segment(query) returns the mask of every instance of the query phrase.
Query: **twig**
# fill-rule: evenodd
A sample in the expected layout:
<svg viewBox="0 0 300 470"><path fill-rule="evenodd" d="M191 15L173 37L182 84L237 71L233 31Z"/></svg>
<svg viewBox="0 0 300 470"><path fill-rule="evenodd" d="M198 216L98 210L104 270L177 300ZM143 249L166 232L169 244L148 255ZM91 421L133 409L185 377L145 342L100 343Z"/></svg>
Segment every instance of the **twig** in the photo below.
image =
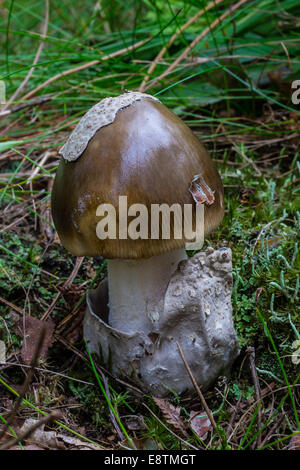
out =
<svg viewBox="0 0 300 470"><path fill-rule="evenodd" d="M115 416L111 409L112 408L109 408L110 418L113 424L121 441L125 440L124 439L124 436L118 424ZM100 369L99 369L104 385L106 393L110 402L111 402L111 397L108 384L108 380L107 378ZM118 415L119 415L116 410L115 410Z"/></svg>
<svg viewBox="0 0 300 470"><path fill-rule="evenodd" d="M44 25L41 38L42 40L39 45L36 55L33 62L33 65L28 72L28 73L23 81L11 97L8 102L4 108L4 111L11 103L15 101L17 97L23 90L30 79L41 54L44 45L44 41L43 41L47 35L48 26L49 20L49 0L45 0L45 18Z"/></svg>
<svg viewBox="0 0 300 470"><path fill-rule="evenodd" d="M259 447L263 447L268 441L272 436L274 431L277 429L279 429L279 427L285 416L285 415L283 412L282 414L277 421L276 419L275 422L267 435L263 441L261 442Z"/></svg>
<svg viewBox="0 0 300 470"><path fill-rule="evenodd" d="M16 415L29 386L35 372L35 368L44 342L46 331L45 325L41 331L38 343L35 349L31 362L29 371L17 400L7 419L7 421L4 427L0 433L0 441L3 436L8 428L12 423Z"/></svg>
<svg viewBox="0 0 300 470"><path fill-rule="evenodd" d="M240 405L242 397L242 395L240 395L238 399L238 401L234 407L233 412L230 419L229 423L226 429L226 436L228 440L229 432L231 432L233 425L234 422L236 417L239 410Z"/></svg>
<svg viewBox="0 0 300 470"><path fill-rule="evenodd" d="M4 303L5 304L21 315L25 314L24 313L24 311L15 305L8 301L2 297L0 295L0 302Z"/></svg>
<svg viewBox="0 0 300 470"><path fill-rule="evenodd" d="M33 90L28 93L24 96L23 96L22 100L26 100L30 98L51 83L61 78L88 68L92 66L96 65L106 60L117 57L124 54L124 53L129 52L138 48L146 43L152 39L150 37L146 39L138 42L132 45L115 52L102 57L101 59L94 60L77 67L66 70L52 77L41 84Z"/></svg>
<svg viewBox="0 0 300 470"><path fill-rule="evenodd" d="M58 419L58 413L54 412L51 412L50 414L42 418L36 423L20 435L17 435L17 437L10 440L0 446L0 451L8 449L14 445L28 438L32 434L40 427L44 425L49 424Z"/></svg>
<svg viewBox="0 0 300 470"><path fill-rule="evenodd" d="M167 70L154 80L149 86L145 88L145 91L151 88L168 75L183 61L197 44L216 27L225 19L229 16L249 0L240 0L239 2L231 7L225 12L221 16L211 23L211 25L204 29L201 34L196 37L191 43L167 69Z"/></svg>
<svg viewBox="0 0 300 470"><path fill-rule="evenodd" d="M225 0L215 0L211 2L204 8L197 13L191 18L181 27L180 27L178 31L172 35L167 45L163 47L159 53L152 62L148 70L144 79L139 88L139 91L142 92L144 91L146 84L158 63L162 58L165 54L168 48L170 48L179 35L185 31L188 27L198 19L206 12L213 8L215 6L224 1Z"/></svg>
<svg viewBox="0 0 300 470"><path fill-rule="evenodd" d="M94 386L94 383L85 381L72 377L68 376L65 374L58 372L54 370L50 370L43 367L44 368L35 367L35 371L40 371L44 373L48 373L53 375L56 376L62 377L82 384ZM22 363L10 362L7 361L3 363L3 366L1 366L2 363L0 362L0 366L1 370L6 369L10 367L30 368L30 366Z"/></svg>
<svg viewBox="0 0 300 470"><path fill-rule="evenodd" d="M0 229L0 233L4 232L8 232L12 227L18 224L27 217L28 217L28 215L27 213L25 214L21 217L17 219L7 226L3 227L4 228Z"/></svg>
<svg viewBox="0 0 300 470"><path fill-rule="evenodd" d="M72 323L71 332L73 329L74 324L75 326L75 320L73 321L72 322L70 321L73 319L78 318L78 314L82 308L81 302L80 304L76 309L71 311L71 313L70 313L62 319L62 320L57 326L56 330L58 334L62 333L62 329L63 330L65 325L69 323ZM79 317L78 321L76 321L76 325L80 324L82 322L82 318ZM70 332L70 328L67 333Z"/></svg>
<svg viewBox="0 0 300 470"><path fill-rule="evenodd" d="M265 234L270 227L275 223L278 223L282 221L286 218L287 215L285 213L283 216L277 219L275 219L269 222L264 226L261 228L257 236L254 244L253 245L252 251L251 254L252 259L253 259L254 253L257 245L262 236L265 236Z"/></svg>
<svg viewBox="0 0 300 470"><path fill-rule="evenodd" d="M67 340L61 336L59 334L55 333L55 339L65 346L68 350L72 351L77 356L85 363L89 363L87 356L80 351L72 344ZM144 394L141 390L129 383L122 380L115 376L109 371L102 366L98 365L100 364L95 363L95 367L98 372L103 371L114 380L124 386L129 388L135 392L141 395L145 395Z"/></svg>
<svg viewBox="0 0 300 470"><path fill-rule="evenodd" d="M284 50L285 53L287 57L289 66L290 72L293 73L293 67L289 52L288 51L288 50L284 42L282 41L281 40L281 45Z"/></svg>
<svg viewBox="0 0 300 470"><path fill-rule="evenodd" d="M51 101L52 98L50 97L41 97L26 103L23 103L19 105L11 107L11 108L1 112L0 115L0 117L6 116L13 113L23 109L26 108L31 107L45 103Z"/></svg>
<svg viewBox="0 0 300 470"><path fill-rule="evenodd" d="M185 357L182 349L179 343L176 341L177 346L179 350L181 357L186 368L190 378L203 406L212 425L215 431L218 431L218 428L213 416L212 412L210 410L202 393L196 381L188 364Z"/></svg>
<svg viewBox="0 0 300 470"><path fill-rule="evenodd" d="M260 431L261 427L261 406L262 400L260 386L256 368L255 363L255 351L254 347L248 347L247 351L249 355L250 368L252 377L254 384L256 396L256 399L258 403L257 424L259 434L258 435L257 440L257 444L259 448L261 445L261 435Z"/></svg>
<svg viewBox="0 0 300 470"><path fill-rule="evenodd" d="M70 286L74 280L83 262L84 258L85 257L77 257L76 260L75 265L69 277L64 284L61 290L60 291L53 300L49 307L46 311L42 316L41 319L42 321L46 320L55 307L56 304L59 299L62 295L64 289L70 287Z"/></svg>
<svg viewBox="0 0 300 470"><path fill-rule="evenodd" d="M39 172L43 167L43 166L51 155L55 154L56 156L56 152L46 151L41 160L38 164L37 162L35 167L33 171L29 177L28 176L27 183L28 183L34 179L32 178L35 178Z"/></svg>
<svg viewBox="0 0 300 470"><path fill-rule="evenodd" d="M262 174L261 170L257 167L255 163L240 149L239 149L237 145L231 141L236 152L253 167L256 172L258 176L261 176ZM229 140L231 140L230 138Z"/></svg>

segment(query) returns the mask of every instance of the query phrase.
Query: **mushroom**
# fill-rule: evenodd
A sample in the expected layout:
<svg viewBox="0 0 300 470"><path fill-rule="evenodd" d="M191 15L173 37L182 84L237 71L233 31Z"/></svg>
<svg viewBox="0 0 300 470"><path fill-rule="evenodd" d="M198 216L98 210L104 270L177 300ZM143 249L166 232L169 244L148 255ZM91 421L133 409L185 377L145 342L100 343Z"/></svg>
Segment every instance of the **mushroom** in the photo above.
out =
<svg viewBox="0 0 300 470"><path fill-rule="evenodd" d="M151 215L151 208L165 203L169 209L175 203L184 210L185 205L192 205L193 228L196 227L195 215L197 203L204 207L204 235L206 236L218 226L224 214L223 189L220 177L213 162L203 146L183 121L153 96L136 92L128 92L117 97L104 99L89 110L81 119L60 152L63 157L58 167L52 193L52 212L54 223L63 246L75 256L107 257L109 304L109 325L118 331L151 333L157 320L157 311L151 307L163 298L171 278L180 262L186 259L185 245L188 241L184 233L181 238L175 236L175 217L171 218L170 239L162 237L162 220L156 228L156 238L151 237L151 221L144 218L144 224L149 231L147 239L144 226L134 239L128 236L127 229L138 213L136 204L143 205ZM102 227L112 227L112 237L98 237L97 228L102 219ZM127 207L123 207L126 198ZM109 211L112 206L116 211Z"/></svg>

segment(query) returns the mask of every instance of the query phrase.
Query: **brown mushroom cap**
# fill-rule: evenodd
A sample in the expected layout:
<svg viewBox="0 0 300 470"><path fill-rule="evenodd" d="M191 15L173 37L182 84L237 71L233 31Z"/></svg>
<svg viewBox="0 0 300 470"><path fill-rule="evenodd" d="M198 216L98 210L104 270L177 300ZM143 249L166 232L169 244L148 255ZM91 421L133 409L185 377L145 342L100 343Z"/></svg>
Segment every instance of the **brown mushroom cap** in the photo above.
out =
<svg viewBox="0 0 300 470"><path fill-rule="evenodd" d="M189 189L194 176L200 174L202 179L214 193L214 202L210 205L205 204L205 236L215 229L222 219L224 213L223 188L221 180L213 162L204 148L196 137L183 121L162 104L146 96L119 111L112 122L96 131L83 152L75 161L68 161L63 157L57 171L52 193L52 212L54 223L62 243L67 250L77 256L103 256L107 258L120 258L127 259L146 258L185 247L185 239L175 239L172 235L170 240L158 239L118 239L118 222L117 226L117 239L100 240L96 234L96 226L100 219L96 214L96 209L100 204L107 203L114 205L118 217L119 196L128 196L128 206L135 203L144 204L151 214L151 204L172 204L179 203L183 210L184 204L196 205Z"/></svg>

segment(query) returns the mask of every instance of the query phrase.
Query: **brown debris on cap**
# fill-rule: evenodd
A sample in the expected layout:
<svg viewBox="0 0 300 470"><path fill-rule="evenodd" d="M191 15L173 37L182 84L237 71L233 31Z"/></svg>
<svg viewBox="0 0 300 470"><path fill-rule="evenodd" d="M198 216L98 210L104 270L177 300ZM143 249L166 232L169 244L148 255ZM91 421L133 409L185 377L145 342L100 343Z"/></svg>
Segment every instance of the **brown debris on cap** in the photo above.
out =
<svg viewBox="0 0 300 470"><path fill-rule="evenodd" d="M192 204L195 216L196 202L205 204L205 236L214 230L223 218L224 210L224 199L222 182L213 162L203 146L184 122L161 103L148 95L144 95L116 112L113 122L98 129L90 140L79 158L72 161L62 158L57 171L52 193L52 212L54 223L62 243L68 251L77 256L103 256L107 258L133 259L146 258L185 247L185 240L174 238L171 225L171 239L119 239L118 212L119 196L127 196L128 207L136 203L146 205L150 220L151 204L180 204L183 212L184 204ZM115 206L117 218L117 239L100 240L96 234L96 226L101 219L95 215L98 205L105 203ZM191 184L195 184L198 194L192 194L190 190ZM85 116L85 127L90 122Z"/></svg>
<svg viewBox="0 0 300 470"><path fill-rule="evenodd" d="M215 200L214 193L206 183L202 177L201 175L196 175L193 179L192 181L189 189L191 193L196 204L201 204L205 203L205 204L209 205L213 204Z"/></svg>

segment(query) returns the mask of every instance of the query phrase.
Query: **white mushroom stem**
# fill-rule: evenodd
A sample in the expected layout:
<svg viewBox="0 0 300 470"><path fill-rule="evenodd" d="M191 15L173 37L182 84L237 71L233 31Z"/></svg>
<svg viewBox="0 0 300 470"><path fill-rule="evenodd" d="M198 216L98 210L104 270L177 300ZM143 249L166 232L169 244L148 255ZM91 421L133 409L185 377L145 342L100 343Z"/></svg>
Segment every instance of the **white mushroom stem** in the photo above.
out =
<svg viewBox="0 0 300 470"><path fill-rule="evenodd" d="M158 319L159 312L152 308L156 304L163 298L172 275L175 271L180 261L188 258L184 249L180 249L157 256L146 259L134 260L108 260L107 264L108 270L109 310L109 325L118 330L129 333L136 332L143 332L147 334L153 331L153 322Z"/></svg>

